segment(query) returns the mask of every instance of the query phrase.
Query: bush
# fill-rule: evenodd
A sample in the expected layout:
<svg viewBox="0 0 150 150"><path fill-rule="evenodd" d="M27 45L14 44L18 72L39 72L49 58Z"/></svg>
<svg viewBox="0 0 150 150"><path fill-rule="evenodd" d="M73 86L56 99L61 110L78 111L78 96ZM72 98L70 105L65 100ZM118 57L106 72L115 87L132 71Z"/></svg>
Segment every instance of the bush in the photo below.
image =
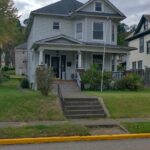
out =
<svg viewBox="0 0 150 150"><path fill-rule="evenodd" d="M2 71L8 71L9 69L9 67L5 66L2 68Z"/></svg>
<svg viewBox="0 0 150 150"><path fill-rule="evenodd" d="M100 71L99 70L97 65L92 65L90 69L84 72L81 76L82 81L84 85L88 84L90 85L90 89L93 90L99 90L101 85L102 72ZM103 89L110 89L110 84L112 80L112 74L108 72L104 72L103 80L104 82Z"/></svg>
<svg viewBox="0 0 150 150"><path fill-rule="evenodd" d="M10 79L10 77L2 72L1 70L0 73L0 83L4 82Z"/></svg>
<svg viewBox="0 0 150 150"><path fill-rule="evenodd" d="M51 68L47 68L43 66L39 66L36 71L37 82L37 86L38 90L40 90L42 94L42 95L47 96L48 96L48 94L50 90L53 78L53 70Z"/></svg>
<svg viewBox="0 0 150 150"><path fill-rule="evenodd" d="M143 82L141 78L137 75L133 73L131 73L129 74L122 79L117 81L116 84L117 89L122 90L129 90L136 91L142 88L143 86Z"/></svg>
<svg viewBox="0 0 150 150"><path fill-rule="evenodd" d="M22 87L20 88L27 89L29 88L29 83L28 79L24 78L26 79L22 79L21 84L20 86Z"/></svg>

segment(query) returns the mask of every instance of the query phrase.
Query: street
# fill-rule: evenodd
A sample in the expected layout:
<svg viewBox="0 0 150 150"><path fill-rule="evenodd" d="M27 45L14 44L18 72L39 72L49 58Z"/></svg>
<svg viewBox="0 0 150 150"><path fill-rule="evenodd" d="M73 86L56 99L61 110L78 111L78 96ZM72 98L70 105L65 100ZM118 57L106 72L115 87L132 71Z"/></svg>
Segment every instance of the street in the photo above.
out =
<svg viewBox="0 0 150 150"><path fill-rule="evenodd" d="M149 150L150 148L150 139L136 139L132 140L108 141L104 141L86 142L75 142L61 143L57 143L41 144L23 145L5 146L0 146L0 150Z"/></svg>

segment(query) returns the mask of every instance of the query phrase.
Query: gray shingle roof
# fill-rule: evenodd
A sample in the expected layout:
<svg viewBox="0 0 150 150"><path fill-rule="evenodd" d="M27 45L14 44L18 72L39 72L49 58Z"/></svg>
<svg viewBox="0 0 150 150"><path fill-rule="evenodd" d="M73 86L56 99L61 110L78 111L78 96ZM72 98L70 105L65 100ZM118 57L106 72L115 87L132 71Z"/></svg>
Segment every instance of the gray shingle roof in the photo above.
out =
<svg viewBox="0 0 150 150"><path fill-rule="evenodd" d="M145 21L150 21L150 15L146 14L144 14L141 18L141 19L136 29L132 34L133 35L131 35L125 39L128 41L130 41L134 39L138 38L142 36L144 36L148 34L150 34L150 29L149 28L145 30L142 31L144 32L140 32L140 30Z"/></svg>
<svg viewBox="0 0 150 150"><path fill-rule="evenodd" d="M69 13L73 12L79 8L84 4L76 0L62 0L60 1L59 1L53 4L51 4L42 8L36 10L31 13L37 13L52 14L58 14L65 15L69 15Z"/></svg>
<svg viewBox="0 0 150 150"><path fill-rule="evenodd" d="M27 49L27 43L24 43L19 45L15 48L18 49Z"/></svg>

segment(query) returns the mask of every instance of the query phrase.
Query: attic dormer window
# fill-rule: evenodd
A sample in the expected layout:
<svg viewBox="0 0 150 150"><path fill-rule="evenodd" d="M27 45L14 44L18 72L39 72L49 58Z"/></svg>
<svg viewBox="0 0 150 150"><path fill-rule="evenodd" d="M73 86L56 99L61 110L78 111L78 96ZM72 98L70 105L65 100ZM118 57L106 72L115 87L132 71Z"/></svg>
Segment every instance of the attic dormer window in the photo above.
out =
<svg viewBox="0 0 150 150"><path fill-rule="evenodd" d="M95 2L95 11L100 12L102 12L102 3L100 2Z"/></svg>
<svg viewBox="0 0 150 150"><path fill-rule="evenodd" d="M144 26L144 30L148 29L148 21L145 21Z"/></svg>
<svg viewBox="0 0 150 150"><path fill-rule="evenodd" d="M53 29L55 30L59 30L60 28L60 23L58 22L54 22L53 25Z"/></svg>

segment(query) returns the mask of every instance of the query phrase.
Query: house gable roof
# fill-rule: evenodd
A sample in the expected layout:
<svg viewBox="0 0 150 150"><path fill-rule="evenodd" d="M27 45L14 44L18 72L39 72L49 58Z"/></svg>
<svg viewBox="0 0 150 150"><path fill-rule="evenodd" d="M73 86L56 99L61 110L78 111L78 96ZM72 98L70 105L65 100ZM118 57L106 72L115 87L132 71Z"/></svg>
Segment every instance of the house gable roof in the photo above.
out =
<svg viewBox="0 0 150 150"><path fill-rule="evenodd" d="M36 13L47 14L55 14L64 15L68 15L72 12L73 12L79 8L84 4L76 0L62 0L60 1L59 1L55 3L49 5L42 8L38 9L34 11L32 11L32 13Z"/></svg>
<svg viewBox="0 0 150 150"><path fill-rule="evenodd" d="M145 15L147 14L143 15L135 31L135 34L139 32L141 28L145 21L150 21L150 15Z"/></svg>
<svg viewBox="0 0 150 150"><path fill-rule="evenodd" d="M115 6L108 0L102 0L109 5L116 13L117 14L125 18L127 17ZM86 6L91 4L91 3L95 1L96 0L90 0L86 2L86 3L76 10L76 12L81 11L82 11L82 9L86 7ZM99 14L100 16L100 13Z"/></svg>
<svg viewBox="0 0 150 150"><path fill-rule="evenodd" d="M71 37L61 34L62 35L60 35L53 37L47 38L36 42L36 44L47 44L54 43L57 44L55 43L62 44L81 44L83 43Z"/></svg>
<svg viewBox="0 0 150 150"><path fill-rule="evenodd" d="M23 43L15 47L15 49L20 49L27 50L27 43Z"/></svg>
<svg viewBox="0 0 150 150"><path fill-rule="evenodd" d="M150 29L145 30L142 32L140 32L141 29L145 21L150 21L150 15L143 15L136 29L130 36L126 38L126 41L131 41L135 39L145 35L150 34Z"/></svg>

